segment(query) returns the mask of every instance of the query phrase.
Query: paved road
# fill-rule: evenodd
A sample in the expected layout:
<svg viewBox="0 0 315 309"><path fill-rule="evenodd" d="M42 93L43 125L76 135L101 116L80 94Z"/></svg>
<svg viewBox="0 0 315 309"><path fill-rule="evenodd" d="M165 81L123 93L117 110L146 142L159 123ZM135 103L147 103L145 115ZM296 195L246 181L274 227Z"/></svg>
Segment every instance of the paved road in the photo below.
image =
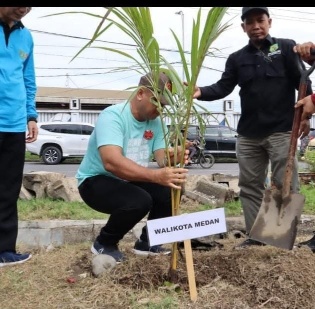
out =
<svg viewBox="0 0 315 309"><path fill-rule="evenodd" d="M76 172L78 168L78 164L70 164L64 163L56 165L47 165L43 163L37 163L39 162L34 163L26 162L24 168L24 173L28 173L34 171L44 171L62 173L69 177L74 177ZM239 170L238 163L215 163L212 168L208 169L204 169L197 165L195 165L188 167L189 171L189 174L196 175L205 175L213 173L221 173L225 174L238 175ZM151 168L155 168L155 163L153 163Z"/></svg>

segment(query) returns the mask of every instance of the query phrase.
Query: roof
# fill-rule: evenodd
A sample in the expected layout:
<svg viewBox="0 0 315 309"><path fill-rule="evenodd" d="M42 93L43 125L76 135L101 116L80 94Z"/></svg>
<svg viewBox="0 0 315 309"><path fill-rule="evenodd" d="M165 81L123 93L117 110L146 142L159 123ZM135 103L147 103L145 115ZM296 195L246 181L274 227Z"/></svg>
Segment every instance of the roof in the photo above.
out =
<svg viewBox="0 0 315 309"><path fill-rule="evenodd" d="M118 90L108 90L94 89L72 88L48 87L38 87L36 96L39 97L74 98L105 99L128 99L133 92L134 91Z"/></svg>
<svg viewBox="0 0 315 309"><path fill-rule="evenodd" d="M54 125L59 124L63 125L65 124L69 124L74 125L72 124L79 125L87 125L95 127L94 126L96 125L87 122L73 121L45 121L41 122L38 122L37 126L46 125Z"/></svg>

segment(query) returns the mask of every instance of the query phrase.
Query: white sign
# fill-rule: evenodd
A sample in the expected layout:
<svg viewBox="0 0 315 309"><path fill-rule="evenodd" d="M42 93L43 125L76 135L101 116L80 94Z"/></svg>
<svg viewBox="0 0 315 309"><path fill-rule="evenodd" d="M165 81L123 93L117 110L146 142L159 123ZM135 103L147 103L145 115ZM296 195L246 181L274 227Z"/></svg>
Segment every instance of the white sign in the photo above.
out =
<svg viewBox="0 0 315 309"><path fill-rule="evenodd" d="M224 208L218 208L216 209L168 217L160 219L150 220L147 221L147 228L150 246L180 241L216 234L223 233L227 231Z"/></svg>

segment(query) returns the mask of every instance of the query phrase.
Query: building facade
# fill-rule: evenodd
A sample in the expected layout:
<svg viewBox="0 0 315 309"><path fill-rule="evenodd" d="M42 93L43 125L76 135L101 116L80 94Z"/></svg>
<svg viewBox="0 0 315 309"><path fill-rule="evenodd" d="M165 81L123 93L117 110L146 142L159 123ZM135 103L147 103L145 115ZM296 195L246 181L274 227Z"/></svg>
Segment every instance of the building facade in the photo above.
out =
<svg viewBox="0 0 315 309"><path fill-rule="evenodd" d="M57 121L77 121L95 124L99 114L103 109L115 104L126 101L133 95L133 91L84 89L72 88L46 87L38 87L36 99L36 106L39 117L38 122ZM201 116L204 120L206 124L223 124L228 125L233 128L236 128L240 116L240 112L234 112L234 105L232 100L222 100L222 112L208 112L200 111ZM189 122L192 124L197 124L198 122L196 115L192 115ZM169 117L165 114L165 123L170 123Z"/></svg>

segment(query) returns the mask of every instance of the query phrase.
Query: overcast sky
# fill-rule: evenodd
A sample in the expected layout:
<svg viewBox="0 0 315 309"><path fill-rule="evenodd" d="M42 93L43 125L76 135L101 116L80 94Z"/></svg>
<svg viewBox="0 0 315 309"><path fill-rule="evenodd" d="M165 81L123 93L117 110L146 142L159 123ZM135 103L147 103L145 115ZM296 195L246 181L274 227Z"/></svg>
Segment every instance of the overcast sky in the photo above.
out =
<svg viewBox="0 0 315 309"><path fill-rule="evenodd" d="M70 62L74 56L92 35L99 21L95 18L81 14L68 14L59 16L43 17L50 14L73 11L86 11L103 15L105 9L101 7L33 7L32 11L23 19L23 23L31 30L35 44L35 58L37 81L38 86L118 90L123 90L138 83L139 77L137 73L131 70L123 73L111 73L111 69L119 67L133 65L127 58L120 57L113 53L107 51L94 49L87 49L77 58ZM163 54L171 62L176 62L180 60L176 50L176 44L170 29L182 40L184 31L184 44L185 50L190 51L192 21L196 18L199 7L155 7L150 9L156 36ZM198 81L199 86L209 85L218 80L223 70L227 56L247 44L248 38L240 26L241 22L240 15L242 7L230 7L223 21L231 23L230 29L223 33L211 46L219 50L216 52L217 58L209 57L204 62L205 68L201 71ZM294 39L298 43L310 41L315 41L314 25L315 21L315 7L291 7L283 8L269 7L270 16L273 20L270 32L271 36ZM96 45L120 49L126 52L130 52L135 49L133 43L118 30L111 30L99 39L103 40ZM225 99L239 102L237 86L235 91ZM208 8L203 7L201 16L206 16ZM173 65L178 69L178 73L182 74L181 65ZM313 83L315 88L315 80L312 76ZM175 13L181 11L182 15Z"/></svg>

